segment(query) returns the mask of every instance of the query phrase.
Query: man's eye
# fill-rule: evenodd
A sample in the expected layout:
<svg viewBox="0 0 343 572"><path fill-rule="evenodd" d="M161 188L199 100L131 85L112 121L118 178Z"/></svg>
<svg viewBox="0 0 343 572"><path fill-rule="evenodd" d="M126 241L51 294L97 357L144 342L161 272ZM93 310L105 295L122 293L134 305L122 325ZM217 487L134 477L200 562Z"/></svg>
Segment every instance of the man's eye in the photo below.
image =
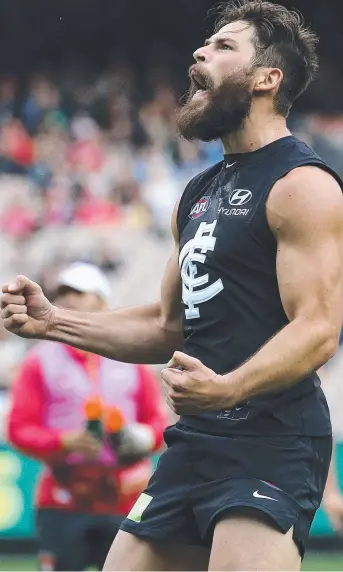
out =
<svg viewBox="0 0 343 572"><path fill-rule="evenodd" d="M226 44L222 44L222 46L221 46L223 50L230 50L232 51L233 49L231 45Z"/></svg>

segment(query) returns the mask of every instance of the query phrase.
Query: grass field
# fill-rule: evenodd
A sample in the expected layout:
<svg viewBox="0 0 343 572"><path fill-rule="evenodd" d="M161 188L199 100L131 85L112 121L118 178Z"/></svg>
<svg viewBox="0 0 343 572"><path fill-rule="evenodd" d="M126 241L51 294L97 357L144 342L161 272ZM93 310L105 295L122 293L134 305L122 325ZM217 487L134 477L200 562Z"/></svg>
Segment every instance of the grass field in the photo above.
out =
<svg viewBox="0 0 343 572"><path fill-rule="evenodd" d="M343 554L326 555L320 554L316 554L310 553L307 557L304 562L303 569L305 571L343 571Z"/></svg>
<svg viewBox="0 0 343 572"><path fill-rule="evenodd" d="M343 571L343 554L336 554L309 553L303 565L303 570L308 572L313 571ZM23 556L19 557L15 556L8 556L0 555L0 571L32 571L37 570L35 560L32 556Z"/></svg>

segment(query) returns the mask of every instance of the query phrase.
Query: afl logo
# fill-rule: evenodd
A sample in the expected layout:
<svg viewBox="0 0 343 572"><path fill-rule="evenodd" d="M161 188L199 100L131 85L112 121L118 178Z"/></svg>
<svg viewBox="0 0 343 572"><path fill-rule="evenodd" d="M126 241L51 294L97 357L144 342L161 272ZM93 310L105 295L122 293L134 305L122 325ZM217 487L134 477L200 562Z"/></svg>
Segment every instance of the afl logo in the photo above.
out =
<svg viewBox="0 0 343 572"><path fill-rule="evenodd" d="M235 189L231 194L229 198L229 201L230 205L235 206L241 206L247 203L251 200L252 196L252 195L251 191L243 189Z"/></svg>
<svg viewBox="0 0 343 572"><path fill-rule="evenodd" d="M209 208L210 204L210 197L205 196L200 199L193 207L189 215L192 220L196 219L206 213Z"/></svg>

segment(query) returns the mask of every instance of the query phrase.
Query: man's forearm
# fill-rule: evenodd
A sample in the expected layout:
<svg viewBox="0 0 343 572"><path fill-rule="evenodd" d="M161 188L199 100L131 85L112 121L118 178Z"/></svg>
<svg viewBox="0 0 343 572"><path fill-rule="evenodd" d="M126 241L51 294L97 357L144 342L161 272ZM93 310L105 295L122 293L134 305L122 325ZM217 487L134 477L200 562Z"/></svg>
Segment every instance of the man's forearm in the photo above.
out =
<svg viewBox="0 0 343 572"><path fill-rule="evenodd" d="M166 363L174 351L179 348L182 342L181 329L176 326L168 328L164 327L160 314L160 305L157 303L143 306L122 309L110 312L92 313L84 313L56 308L54 320L50 324L46 335L46 339L57 341L116 360L131 363Z"/></svg>
<svg viewBox="0 0 343 572"><path fill-rule="evenodd" d="M228 407L259 395L281 391L295 384L312 371L316 371L320 367L334 354L336 347L336 339L324 325L316 326L303 318L294 321L289 324L256 353L253 357L240 367L224 376L224 380L228 385Z"/></svg>

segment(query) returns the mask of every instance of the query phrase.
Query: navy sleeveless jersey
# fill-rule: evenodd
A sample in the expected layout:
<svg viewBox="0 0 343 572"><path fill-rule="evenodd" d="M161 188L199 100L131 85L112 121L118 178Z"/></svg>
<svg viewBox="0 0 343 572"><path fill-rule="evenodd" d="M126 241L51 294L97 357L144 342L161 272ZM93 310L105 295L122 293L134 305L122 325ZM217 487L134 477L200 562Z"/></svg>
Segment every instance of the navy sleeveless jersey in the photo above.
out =
<svg viewBox="0 0 343 572"><path fill-rule="evenodd" d="M277 181L295 168L307 165L317 166L331 173L342 187L341 179L306 145L291 135L250 153L225 156L224 160L195 177L187 186L180 201L177 220L180 242L179 261L182 281L184 352L199 359L219 375L234 370L251 357L272 337L289 323L281 302L276 273L277 244L268 224L266 213L266 201L272 188ZM217 412L205 412L199 415L182 417L181 422L198 430L216 434L287 434L323 436L331 433L330 415L317 373L313 372L294 386L284 391L254 398L231 409Z"/></svg>

